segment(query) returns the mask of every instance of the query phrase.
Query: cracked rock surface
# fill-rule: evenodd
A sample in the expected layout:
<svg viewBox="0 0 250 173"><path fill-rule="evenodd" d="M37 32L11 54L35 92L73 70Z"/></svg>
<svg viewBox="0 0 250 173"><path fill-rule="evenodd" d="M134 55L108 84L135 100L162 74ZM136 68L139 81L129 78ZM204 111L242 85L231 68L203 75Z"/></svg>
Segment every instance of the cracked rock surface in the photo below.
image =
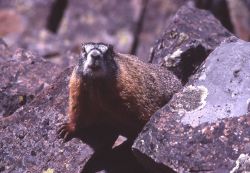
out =
<svg viewBox="0 0 250 173"><path fill-rule="evenodd" d="M141 162L147 165L157 165L149 168L159 172L163 172L170 169L177 172L226 172L235 171L239 168L240 170L249 171L249 162L246 158L243 165L238 162L242 161L242 157L250 152L249 147L250 137L250 116L249 112L250 84L250 61L249 57L250 53L250 43L240 40L229 40L222 44L211 53L206 60L201 68L191 78L182 91L179 92L173 96L172 100L154 115L134 143L133 148L135 154Z"/></svg>

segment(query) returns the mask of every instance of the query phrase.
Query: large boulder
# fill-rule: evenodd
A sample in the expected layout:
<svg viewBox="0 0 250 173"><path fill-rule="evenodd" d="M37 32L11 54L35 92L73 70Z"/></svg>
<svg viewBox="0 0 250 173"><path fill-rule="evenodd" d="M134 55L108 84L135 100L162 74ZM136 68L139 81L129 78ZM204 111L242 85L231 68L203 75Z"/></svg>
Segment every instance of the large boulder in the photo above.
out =
<svg viewBox="0 0 250 173"><path fill-rule="evenodd" d="M218 20L209 12L204 10L200 10L189 5L185 5L179 9L173 18L167 23L166 28L162 36L158 39L153 48L152 51L150 62L160 64L166 67L175 73L184 83L188 81L189 76L195 72L195 71L200 65L212 50L213 50L226 38L232 35L228 30L224 28Z"/></svg>
<svg viewBox="0 0 250 173"><path fill-rule="evenodd" d="M59 67L49 62L44 60L40 57L35 55L31 52L19 49L14 53L7 48L6 45L1 45L4 47L0 51L0 86L0 117L5 116L9 116L17 109L23 105L28 103L41 91L47 86L51 84L54 79L61 71Z"/></svg>
<svg viewBox="0 0 250 173"><path fill-rule="evenodd" d="M250 171L249 162L249 154L250 150L249 146L250 124L250 87L250 61L249 57L250 53L250 43L233 39L228 40L213 51L208 57L202 66L181 91L175 94L169 103L160 110L154 114L152 118L136 140L133 146L134 153L144 165L153 169L157 172L163 172L170 169L179 172L233 172Z"/></svg>
<svg viewBox="0 0 250 173"><path fill-rule="evenodd" d="M65 114L67 106L67 101L68 94L67 89L67 85L72 69L68 69L58 77L53 85L42 91L40 95L36 97L32 103L17 110L12 116L1 119L0 124L1 138L0 147L1 145L0 154L2 159L0 160L1 170L4 172L28 172L26 171L35 172L51 171L58 172L80 172L84 163L86 163L93 152L91 148L84 144L80 140L75 139L65 144L61 141L57 139L56 130L59 124L66 120Z"/></svg>

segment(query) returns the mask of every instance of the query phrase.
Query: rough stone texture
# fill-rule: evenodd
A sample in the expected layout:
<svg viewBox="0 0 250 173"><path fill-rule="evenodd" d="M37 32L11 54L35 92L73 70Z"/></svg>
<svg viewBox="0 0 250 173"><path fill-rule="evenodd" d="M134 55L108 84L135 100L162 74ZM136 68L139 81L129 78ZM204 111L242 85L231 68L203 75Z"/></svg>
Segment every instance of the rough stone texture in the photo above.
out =
<svg viewBox="0 0 250 173"><path fill-rule="evenodd" d="M138 44L136 52L137 56L141 58L143 61L148 62L149 60L150 49L153 44L154 43L156 38L161 34L166 24L166 23L169 19L179 8L182 5L187 1L183 0L148 0L146 9L143 17L141 32L137 35L139 40L138 39Z"/></svg>
<svg viewBox="0 0 250 173"><path fill-rule="evenodd" d="M211 51L215 49L223 40L231 35L210 12L204 10L200 10L189 6L182 6L178 11L174 17L167 23L166 29L161 37L156 43L153 48L151 58L151 62L155 63L159 63L167 67L175 73L183 82L187 82L188 78L203 61Z"/></svg>
<svg viewBox="0 0 250 173"><path fill-rule="evenodd" d="M240 0L236 1L232 0L226 0L226 1L228 5L231 19L231 23L232 22L235 34L240 38L247 41L250 41L250 2L249 0Z"/></svg>
<svg viewBox="0 0 250 173"><path fill-rule="evenodd" d="M25 104L31 101L35 96L37 94L45 87L51 84L55 76L57 76L61 70L60 68L53 64L44 60L37 56L36 56L30 52L26 51L20 49L13 53L6 48L0 50L0 85L0 117L4 116L8 116L12 114L16 109Z"/></svg>
<svg viewBox="0 0 250 173"><path fill-rule="evenodd" d="M170 102L155 114L136 140L132 148L140 161L156 171L164 172L168 167L177 172L226 172L239 170L250 171L249 166L249 160L246 156L250 151L250 116L249 112L250 84L250 70L249 72L250 61L249 57L250 53L250 43L239 40L231 39L222 44L212 52L199 70L179 93L175 94ZM243 155L245 159L242 160Z"/></svg>
<svg viewBox="0 0 250 173"><path fill-rule="evenodd" d="M67 103L68 92L66 87L69 79L69 75L72 69L68 69L59 76L54 85L45 90L29 105L21 108L10 117L4 118L0 121L0 131L2 135L0 137L0 147L1 145L0 154L0 163L2 172L24 172L28 171L33 172L42 172L51 169L55 172L80 172L81 168L93 152L88 146L83 144L80 140L75 139L65 144L57 139L56 130L58 128L58 124L63 122L66 118L65 114Z"/></svg>

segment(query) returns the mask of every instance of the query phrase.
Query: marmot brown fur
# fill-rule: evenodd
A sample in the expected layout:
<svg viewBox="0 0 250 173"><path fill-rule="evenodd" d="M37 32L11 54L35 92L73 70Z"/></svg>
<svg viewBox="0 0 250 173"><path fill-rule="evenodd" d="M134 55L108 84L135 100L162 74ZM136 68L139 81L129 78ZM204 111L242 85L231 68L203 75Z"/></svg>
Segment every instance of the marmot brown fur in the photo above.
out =
<svg viewBox="0 0 250 173"><path fill-rule="evenodd" d="M80 59L74 70L73 70L69 85L69 121L59 129L59 135L65 140L69 140L78 130L78 132L85 128L100 124L106 124L115 128L121 134L129 138L135 138L145 124L149 119L151 115L165 104L171 99L173 93L177 92L182 87L181 83L171 72L164 68L153 64L148 64L141 61L136 57L131 55L122 54L114 52L112 46L101 43L88 43L83 45Z"/></svg>

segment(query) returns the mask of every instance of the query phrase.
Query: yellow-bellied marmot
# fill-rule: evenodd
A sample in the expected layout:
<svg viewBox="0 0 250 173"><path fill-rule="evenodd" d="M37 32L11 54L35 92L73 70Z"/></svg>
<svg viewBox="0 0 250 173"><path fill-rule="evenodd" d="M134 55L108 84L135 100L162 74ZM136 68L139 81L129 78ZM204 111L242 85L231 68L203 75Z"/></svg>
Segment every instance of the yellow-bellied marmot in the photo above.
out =
<svg viewBox="0 0 250 173"><path fill-rule="evenodd" d="M141 61L136 57L131 55L122 54L114 52L112 46L101 43L87 43L82 46L81 56L79 62L73 70L69 85L70 92L69 99L69 119L68 123L62 125L59 131L59 135L67 141L77 132L79 132L85 128L100 124L106 124L115 128L119 134L125 135L128 139L134 139L153 113L169 101L173 93L177 92L181 87L181 82L170 72L166 69L152 64L148 64Z"/></svg>

